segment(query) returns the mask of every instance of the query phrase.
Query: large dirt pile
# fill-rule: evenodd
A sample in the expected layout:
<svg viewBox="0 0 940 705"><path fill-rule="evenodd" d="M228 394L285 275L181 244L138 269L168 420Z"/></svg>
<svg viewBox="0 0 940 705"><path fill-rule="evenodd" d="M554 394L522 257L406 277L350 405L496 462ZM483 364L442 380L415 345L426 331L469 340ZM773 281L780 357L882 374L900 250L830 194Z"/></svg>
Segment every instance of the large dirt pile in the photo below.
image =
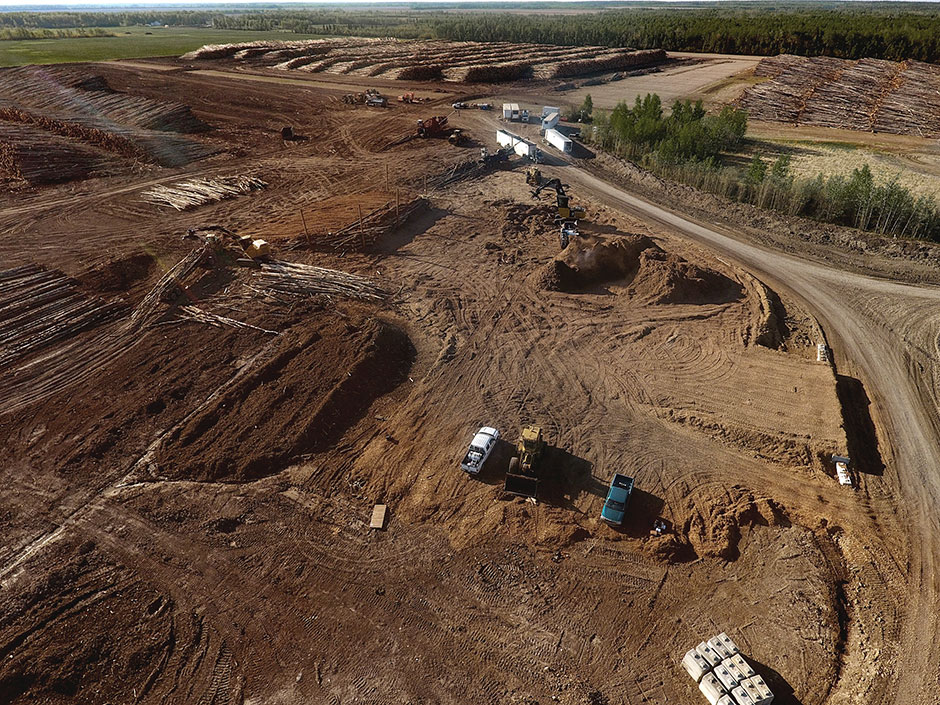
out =
<svg viewBox="0 0 940 705"><path fill-rule="evenodd" d="M172 431L155 456L156 471L159 475L199 480L237 481L257 478L280 471L287 462L300 455L325 449L355 423L376 397L391 390L406 376L412 357L410 341L400 329L375 319L366 319L359 325L333 317L326 317L283 332L262 359L251 364Z"/></svg>
<svg viewBox="0 0 940 705"><path fill-rule="evenodd" d="M553 290L572 291L584 290L600 284L618 281L628 287L630 296L651 303L715 303L732 300L741 296L743 292L738 283L716 272L691 263L676 255L666 252L645 235L628 234L611 238L595 236L576 238L543 270L540 280L542 287Z"/></svg>

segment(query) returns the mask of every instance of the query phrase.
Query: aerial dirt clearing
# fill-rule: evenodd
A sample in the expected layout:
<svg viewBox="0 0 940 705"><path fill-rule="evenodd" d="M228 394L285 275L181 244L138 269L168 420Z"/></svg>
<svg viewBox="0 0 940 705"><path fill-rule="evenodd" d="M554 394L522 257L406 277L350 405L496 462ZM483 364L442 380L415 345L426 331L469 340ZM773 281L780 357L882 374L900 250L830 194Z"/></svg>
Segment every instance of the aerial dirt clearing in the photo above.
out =
<svg viewBox="0 0 940 705"><path fill-rule="evenodd" d="M103 84L129 104L167 107L208 128L184 134L201 155L183 164L135 163L106 142L121 171L42 186L11 170L0 203L5 269L0 272L0 372L0 453L5 490L0 522L0 692L8 702L297 702L584 703L705 702L679 662L692 645L726 631L783 703L888 702L907 654L900 642L912 627L907 562L917 544L894 509L896 473L890 453L882 459L861 384L817 356L829 335L807 302L654 219L639 218L587 181L579 164L543 168L546 175L571 180L573 199L586 210L578 238L562 251L550 201L533 199L521 159L479 165L480 146L495 150L491 119L451 114L446 83L414 84L442 98L375 108L342 102L345 91L185 71L150 71L141 64L74 67L59 85L74 97ZM521 427L540 425L546 444L537 500L506 497L502 484ZM155 187L242 176L267 184L178 210L152 199ZM481 426L495 426L503 436L477 478L459 470L469 441ZM614 473L636 479L622 527L599 518ZM469 134L469 147L414 136L417 120L443 114ZM856 491L838 486L831 455L865 456L852 469ZM375 505L388 507L384 529L369 528ZM42 130L85 145L89 133ZM247 255L260 238L271 250L265 259ZM59 123L88 123L56 106Z"/></svg>

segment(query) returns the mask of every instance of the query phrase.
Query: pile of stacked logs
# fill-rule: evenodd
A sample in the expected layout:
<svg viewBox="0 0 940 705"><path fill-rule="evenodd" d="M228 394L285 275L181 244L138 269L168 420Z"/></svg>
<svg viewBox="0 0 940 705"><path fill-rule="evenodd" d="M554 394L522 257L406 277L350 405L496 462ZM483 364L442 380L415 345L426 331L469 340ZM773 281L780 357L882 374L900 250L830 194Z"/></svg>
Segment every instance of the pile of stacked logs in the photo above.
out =
<svg viewBox="0 0 940 705"><path fill-rule="evenodd" d="M739 101L753 119L866 131L916 135L929 138L940 137L940 66L911 61L895 62L873 59L845 60L828 57L802 57L783 55L762 60L755 71L755 76L771 78L748 89Z"/></svg>
<svg viewBox="0 0 940 705"><path fill-rule="evenodd" d="M338 270L282 261L262 263L260 271L255 273L252 287L271 294L287 294L297 296L310 296L319 295L349 297L367 300L380 300L389 296L387 292L370 279Z"/></svg>
<svg viewBox="0 0 940 705"><path fill-rule="evenodd" d="M161 206L168 206L180 211L209 203L235 197L249 192L266 188L267 183L257 177L243 176L230 176L211 179L205 178L193 178L168 186L158 185L141 194L142 200Z"/></svg>

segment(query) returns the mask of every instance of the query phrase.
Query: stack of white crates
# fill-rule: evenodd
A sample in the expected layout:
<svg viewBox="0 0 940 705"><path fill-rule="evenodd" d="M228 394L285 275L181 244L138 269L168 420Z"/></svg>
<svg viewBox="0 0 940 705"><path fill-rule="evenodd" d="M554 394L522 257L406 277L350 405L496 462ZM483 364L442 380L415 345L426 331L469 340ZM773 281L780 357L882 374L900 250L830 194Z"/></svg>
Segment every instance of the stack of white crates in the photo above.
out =
<svg viewBox="0 0 940 705"><path fill-rule="evenodd" d="M723 632L688 651L682 659L682 666L699 685L700 689L711 705L770 705L773 701L773 695L761 676L757 675L752 667L740 653L738 648L727 634Z"/></svg>

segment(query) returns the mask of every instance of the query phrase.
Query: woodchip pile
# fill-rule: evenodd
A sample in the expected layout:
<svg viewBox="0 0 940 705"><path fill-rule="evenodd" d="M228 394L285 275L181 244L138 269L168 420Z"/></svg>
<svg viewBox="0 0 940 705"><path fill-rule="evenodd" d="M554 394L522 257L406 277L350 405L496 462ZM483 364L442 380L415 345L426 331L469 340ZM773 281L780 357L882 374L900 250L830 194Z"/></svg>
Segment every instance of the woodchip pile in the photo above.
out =
<svg viewBox="0 0 940 705"><path fill-rule="evenodd" d="M258 178L245 176L230 176L211 179L203 178L194 178L168 186L158 185L146 191L141 195L143 200L157 205L171 207L179 211L209 203L235 197L249 192L266 188L267 183Z"/></svg>
<svg viewBox="0 0 940 705"><path fill-rule="evenodd" d="M845 60L828 57L804 57L782 55L761 60L754 75L771 79L748 89L739 101L753 119L866 131L916 135L929 138L940 137L940 66L913 61L899 62L871 59Z"/></svg>
<svg viewBox="0 0 940 705"><path fill-rule="evenodd" d="M635 50L624 48L558 46L534 44L491 43L350 38L301 42L253 42L228 45L210 45L183 56L185 60L228 59L275 67L282 70L299 70L316 73L321 72L402 80L437 80L471 83L493 83L532 78L541 79L556 79L604 71L614 71L658 63L667 59L663 50Z"/></svg>

